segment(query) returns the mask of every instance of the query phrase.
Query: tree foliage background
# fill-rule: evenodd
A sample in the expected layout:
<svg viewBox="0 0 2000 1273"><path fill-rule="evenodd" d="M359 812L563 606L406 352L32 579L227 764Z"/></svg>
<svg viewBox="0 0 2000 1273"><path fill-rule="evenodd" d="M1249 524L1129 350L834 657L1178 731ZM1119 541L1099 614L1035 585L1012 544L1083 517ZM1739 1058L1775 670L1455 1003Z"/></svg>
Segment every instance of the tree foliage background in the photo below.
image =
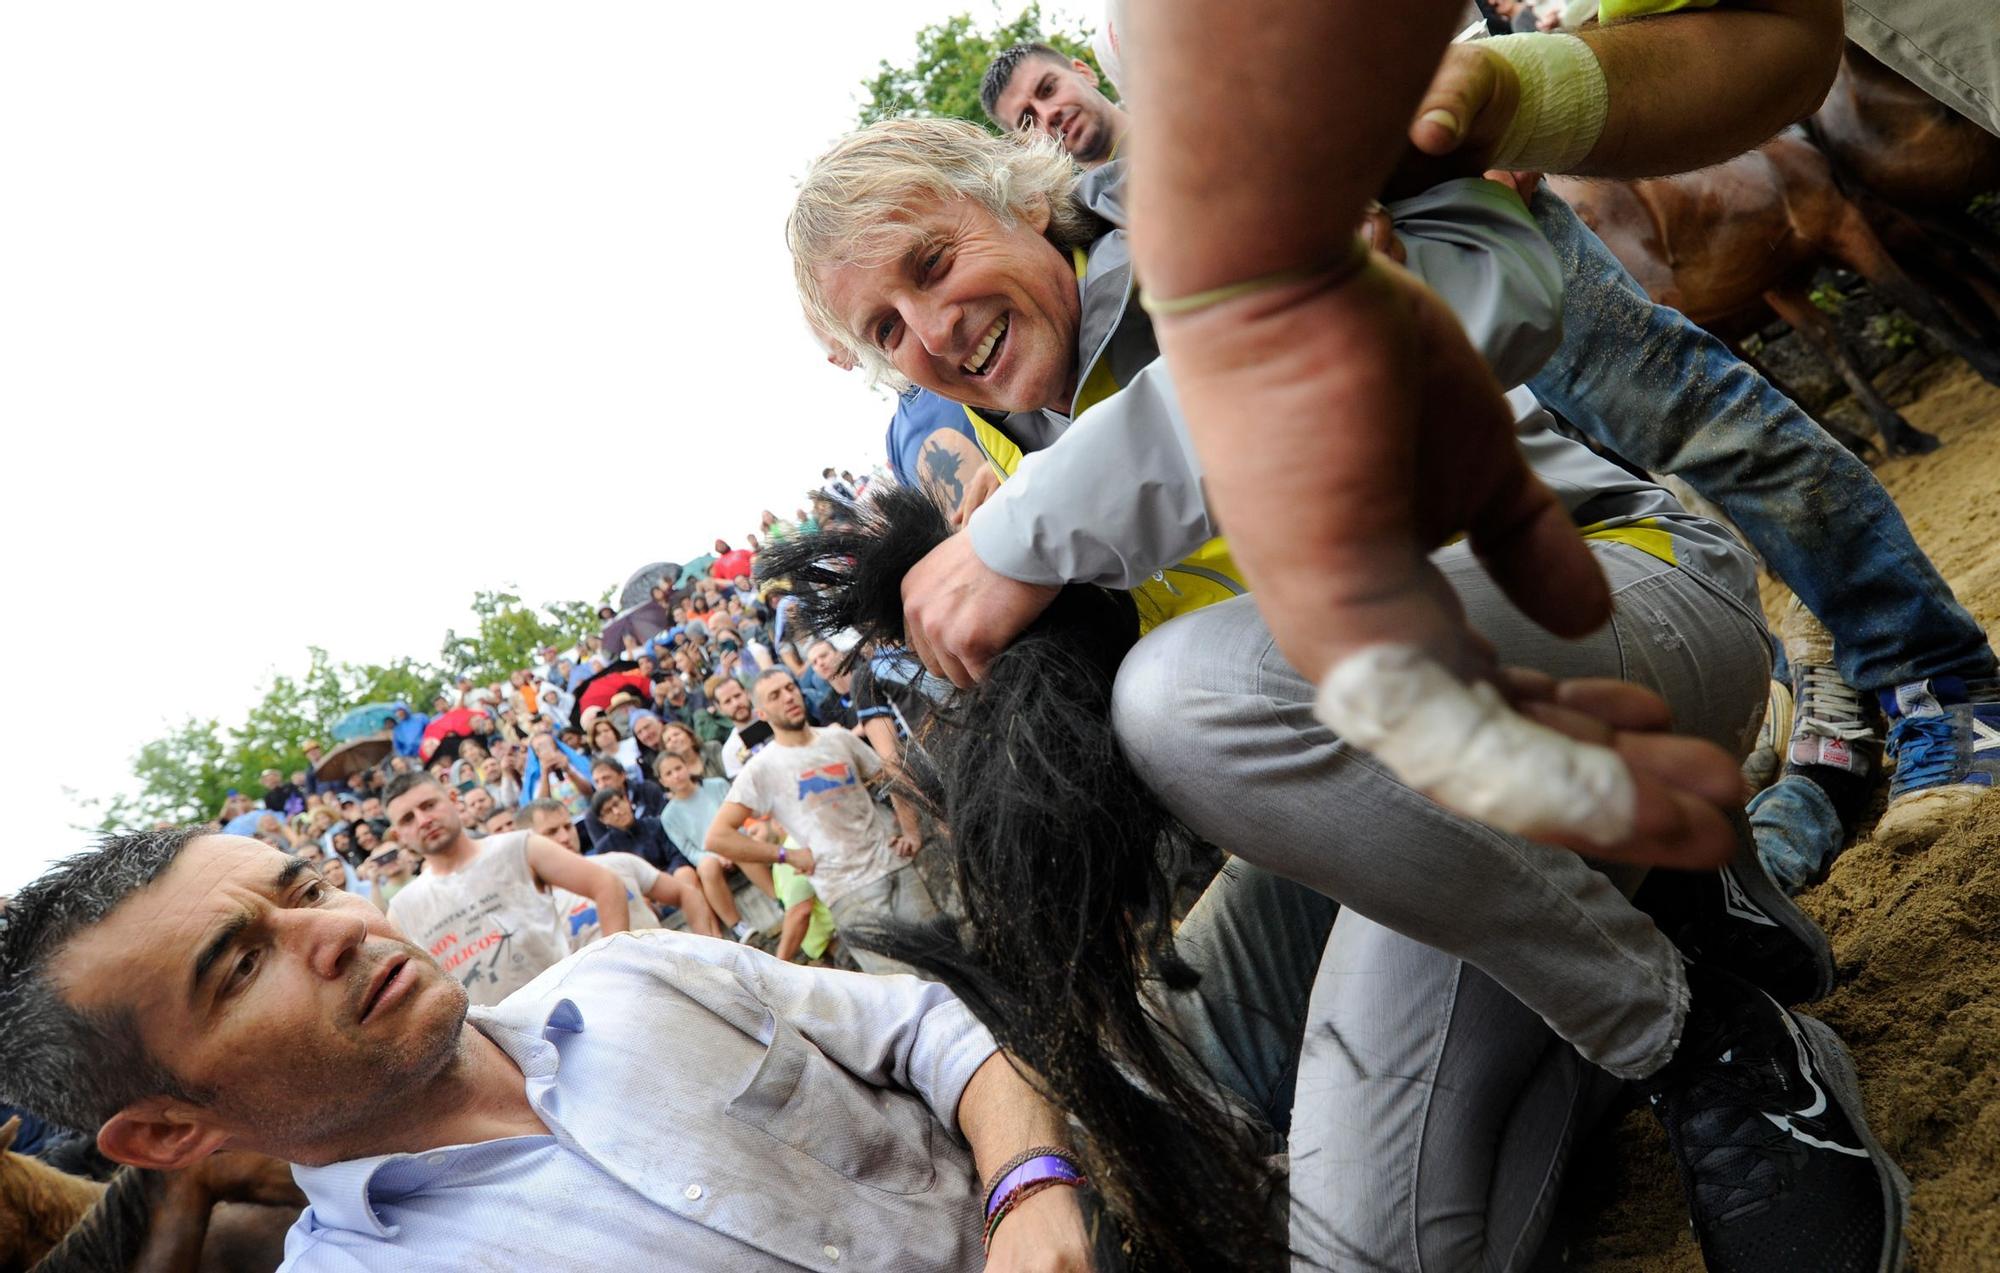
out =
<svg viewBox="0 0 2000 1273"><path fill-rule="evenodd" d="M1089 47L1090 28L1068 31L1050 29L1045 23L1040 3L1029 3L1013 20L1005 20L996 5L986 26L976 22L969 12L921 28L916 34L916 57L905 66L882 60L876 75L863 83L867 98L859 112L862 126L884 119L914 116L941 116L965 119L993 129L979 102L979 86L987 66L998 53L1016 44L1039 40L1088 63L1103 76ZM1106 80L1100 87L1115 100L1115 92Z"/></svg>
<svg viewBox="0 0 2000 1273"><path fill-rule="evenodd" d="M567 646L598 629L597 609L613 594L608 586L597 601L568 601L530 607L511 591L479 591L471 604L476 625L469 635L447 630L435 665L404 657L388 664L358 664L336 661L323 649L311 646L308 670L300 678L276 673L241 723L225 727L217 718L192 715L141 748L132 761L133 790L102 801L80 800L102 831L130 830L160 822L213 819L231 788L259 795L258 775L267 767L289 774L305 767L303 744L312 738L331 748L330 729L344 714L366 703L401 700L426 713L438 692L464 674L481 684L502 680L514 669L533 665L538 650L547 645Z"/></svg>

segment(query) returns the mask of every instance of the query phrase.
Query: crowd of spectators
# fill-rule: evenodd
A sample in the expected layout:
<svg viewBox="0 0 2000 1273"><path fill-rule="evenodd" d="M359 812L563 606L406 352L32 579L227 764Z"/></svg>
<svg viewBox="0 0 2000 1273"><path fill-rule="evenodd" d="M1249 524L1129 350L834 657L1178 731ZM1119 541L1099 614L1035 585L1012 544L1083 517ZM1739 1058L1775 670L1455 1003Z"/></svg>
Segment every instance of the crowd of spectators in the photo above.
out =
<svg viewBox="0 0 2000 1273"><path fill-rule="evenodd" d="M213 820L216 830L251 836L309 862L330 887L361 895L387 912L398 896L451 859L392 809L392 795L428 778L450 803L449 816L473 845L508 846L532 834L611 868L627 886L631 928L669 924L750 941L759 936L737 895L753 887L772 900L781 919L763 937L783 957L827 958L836 929L811 875L831 859L833 876L866 884L912 857L919 839L907 810L891 811L884 781L922 701L914 663L888 658L846 666L846 649L787 625L792 601L781 580L752 584L754 554L765 545L817 526L865 492L871 479L827 467L809 505L788 521L765 509L739 547L724 539L652 586L651 597L670 624L649 634L626 627L615 650L592 634L486 683L464 675L423 708L399 702L382 730L389 754L350 773L321 768L327 753L319 739L304 740L305 768L259 773L260 793L233 789ZM809 827L813 808L858 797L879 819L862 810L853 825L885 831L852 862ZM563 950L578 948L603 930L579 897L534 876ZM789 820L738 787L753 758L782 738L798 751L805 777L768 766L757 792L789 789ZM798 719L773 720L752 701L756 687L777 688L794 687ZM821 728L853 732L853 746L809 737ZM712 848L710 832L728 809L728 845ZM827 758L857 749L866 757L845 770Z"/></svg>

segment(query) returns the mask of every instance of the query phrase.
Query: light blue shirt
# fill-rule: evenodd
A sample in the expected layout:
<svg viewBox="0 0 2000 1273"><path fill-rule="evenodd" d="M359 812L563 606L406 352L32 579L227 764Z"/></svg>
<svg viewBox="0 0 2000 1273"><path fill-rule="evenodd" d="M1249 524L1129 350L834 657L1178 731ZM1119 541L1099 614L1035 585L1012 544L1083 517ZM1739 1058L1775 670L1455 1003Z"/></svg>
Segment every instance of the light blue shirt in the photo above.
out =
<svg viewBox="0 0 2000 1273"><path fill-rule="evenodd" d="M589 1271L652 1269L978 1270L981 1184L956 1125L957 1103L972 1075L996 1049L991 1037L943 987L906 976L874 976L784 964L747 946L670 931L616 934L560 962L497 1006L472 1009L469 1019L521 1067L530 1101L549 1133L294 1169L311 1204L287 1236L285 1271L524 1269Z"/></svg>
<svg viewBox="0 0 2000 1273"><path fill-rule="evenodd" d="M730 783L718 778L701 779L695 794L685 799L669 799L660 816L662 827L674 844L690 862L698 865L707 852L704 846L708 829L728 797Z"/></svg>

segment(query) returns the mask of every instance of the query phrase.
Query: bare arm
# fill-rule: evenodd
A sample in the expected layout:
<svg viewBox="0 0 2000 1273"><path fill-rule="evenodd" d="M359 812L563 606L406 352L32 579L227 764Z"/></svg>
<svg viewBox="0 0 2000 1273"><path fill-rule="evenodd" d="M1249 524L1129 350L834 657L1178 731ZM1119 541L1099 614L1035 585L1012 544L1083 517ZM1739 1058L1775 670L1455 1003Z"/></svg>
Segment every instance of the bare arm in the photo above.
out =
<svg viewBox="0 0 2000 1273"><path fill-rule="evenodd" d="M738 863L771 864L778 862L779 846L767 843L742 833L740 829L753 813L746 805L731 801L723 804L705 835L704 846L708 852L717 853ZM811 861L809 850L800 850L804 860L796 864L802 872L810 873Z"/></svg>
<svg viewBox="0 0 2000 1273"><path fill-rule="evenodd" d="M1609 94L1604 130L1584 160L1564 170L1579 175L1630 178L1672 174L1724 161L1757 145L1818 108L1838 69L1843 33L1841 0L1733 0L1713 9L1688 10L1590 28L1581 33L1605 72ZM1511 67L1497 55L1475 42L1452 46L1424 98L1409 137L1431 155L1463 150L1483 163L1515 114L1519 85ZM1459 139L1425 115L1436 108L1470 124Z"/></svg>
<svg viewBox="0 0 2000 1273"><path fill-rule="evenodd" d="M604 867L569 851L543 836L530 835L526 851L530 867L540 881L592 899L597 907L601 932L606 936L630 929L630 916L628 897L623 882L613 873Z"/></svg>
<svg viewBox="0 0 2000 1273"><path fill-rule="evenodd" d="M1003 1052L994 1052L974 1074L960 1098L957 1113L959 1128L971 1147L981 1179L990 1185L995 1174L1014 1156L1033 1147L1067 1148L1068 1132L1061 1114L1018 1074ZM998 1227L986 1268L1089 1269L1089 1245L1075 1188L1046 1188L1018 1205Z"/></svg>

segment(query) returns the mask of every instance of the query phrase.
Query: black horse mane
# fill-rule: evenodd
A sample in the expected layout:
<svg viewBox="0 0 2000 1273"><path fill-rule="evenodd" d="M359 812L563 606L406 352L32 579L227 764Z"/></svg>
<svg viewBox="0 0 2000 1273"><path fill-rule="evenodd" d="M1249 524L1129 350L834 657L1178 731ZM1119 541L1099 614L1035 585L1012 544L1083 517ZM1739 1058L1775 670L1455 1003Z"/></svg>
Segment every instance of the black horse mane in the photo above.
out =
<svg viewBox="0 0 2000 1273"><path fill-rule="evenodd" d="M1082 1150L1094 1187L1123 1232L1099 1234L1132 1267L1202 1271L1276 1264L1284 1253L1265 1206L1273 1182L1249 1127L1148 1003L1157 989L1187 990L1198 978L1172 949L1174 890L1190 876L1196 842L1132 772L1112 732L1111 691L1117 667L1138 636L1138 615L1127 593L1071 585L991 665L985 681L944 701L903 761L905 791L947 836L964 918L843 933L844 938L916 966L945 983L993 1033L1027 1078L1084 1129ZM897 486L843 510L824 530L771 544L757 558L758 579L788 579L805 625L820 633L855 630L860 650L904 645L901 581L910 568L951 533L944 512L921 490Z"/></svg>
<svg viewBox="0 0 2000 1273"><path fill-rule="evenodd" d="M151 1185L158 1179L154 1173L123 1166L110 1179L104 1193L65 1236L34 1267L35 1273L87 1273L128 1268L137 1258L151 1227Z"/></svg>

